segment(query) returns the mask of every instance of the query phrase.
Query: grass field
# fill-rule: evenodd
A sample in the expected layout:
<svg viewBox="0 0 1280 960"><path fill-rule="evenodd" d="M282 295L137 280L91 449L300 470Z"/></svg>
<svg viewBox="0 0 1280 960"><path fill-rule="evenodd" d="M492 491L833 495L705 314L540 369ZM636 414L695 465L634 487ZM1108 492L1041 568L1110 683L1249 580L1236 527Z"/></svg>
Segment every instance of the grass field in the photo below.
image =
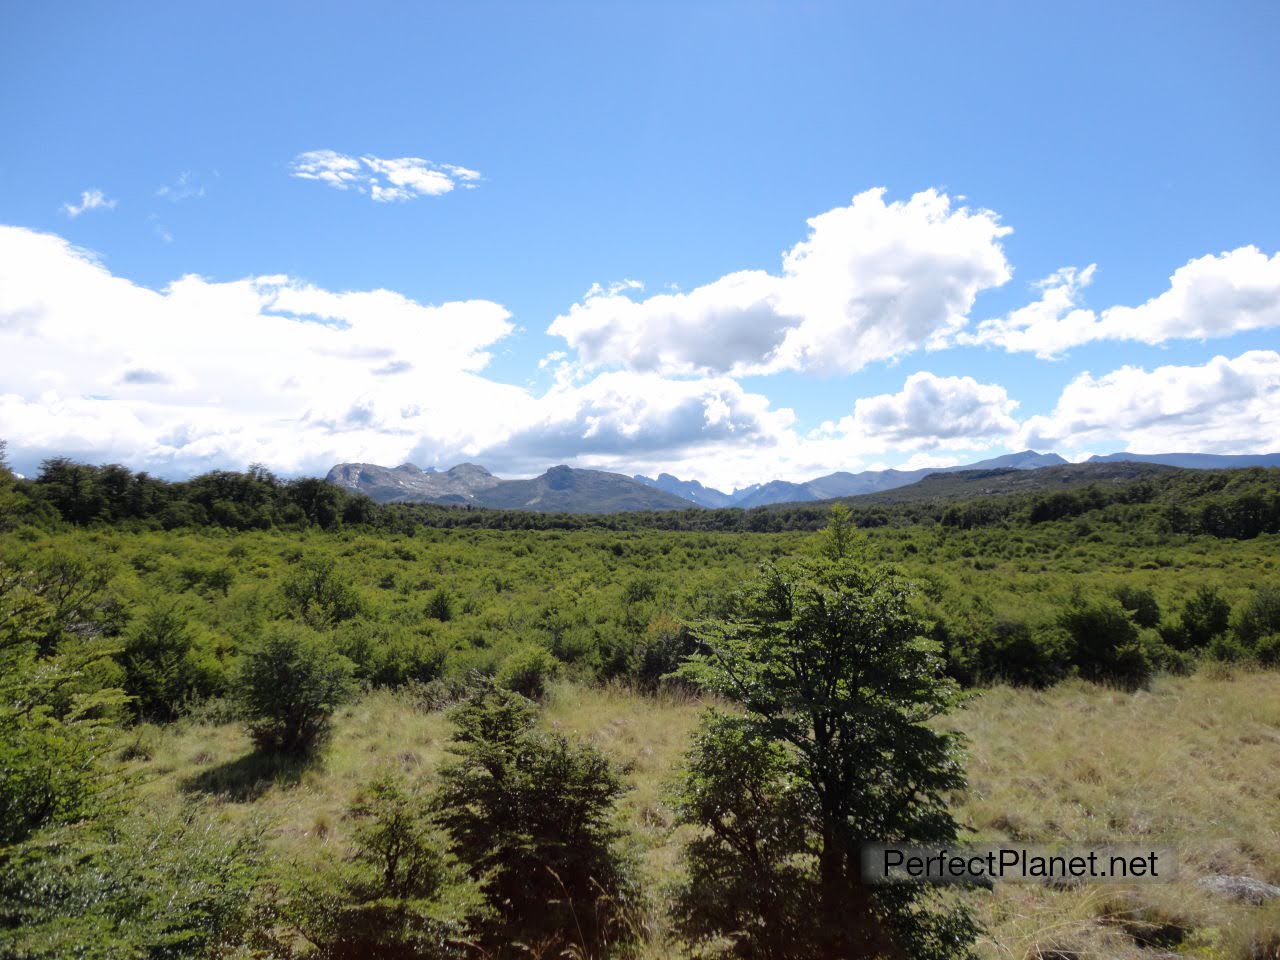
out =
<svg viewBox="0 0 1280 960"><path fill-rule="evenodd" d="M1073 681L1042 692L1001 687L980 692L950 721L970 738L969 792L955 801L955 811L974 839L1108 843L1135 841L1175 845L1180 855L1179 881L1138 886L1086 885L1071 890L1015 883L967 893L986 931L978 945L982 957L1152 958L1161 952L1236 960L1275 957L1280 949L1280 911L1226 902L1192 884L1194 877L1209 873L1243 874L1280 884L1280 672L1225 671L1220 665L1189 677L1166 677L1134 695ZM409 690L370 693L338 714L331 746L313 766L289 767L258 758L238 725L194 718L163 728L145 727L126 733L122 748L156 804L173 804L187 796L210 795L229 818L267 817L275 854L301 863L345 848L344 810L358 786L381 770L394 767L430 783L446 754L450 724L444 712L420 708ZM641 696L627 690L562 684L553 689L544 712L547 726L594 741L620 766L630 787L620 813L655 900L634 919L644 933L643 957L678 956L664 921L660 892L680 871L679 840L664 796L703 704L681 695Z"/></svg>

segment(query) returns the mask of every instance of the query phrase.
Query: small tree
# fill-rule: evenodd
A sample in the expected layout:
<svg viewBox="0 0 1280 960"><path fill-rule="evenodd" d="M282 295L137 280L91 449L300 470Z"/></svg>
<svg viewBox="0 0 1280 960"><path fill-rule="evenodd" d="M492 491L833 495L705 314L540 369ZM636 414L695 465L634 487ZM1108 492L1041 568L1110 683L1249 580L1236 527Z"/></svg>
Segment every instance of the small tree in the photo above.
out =
<svg viewBox="0 0 1280 960"><path fill-rule="evenodd" d="M430 960L464 956L462 940L465 930L466 889L452 889L458 879L443 852L443 844L430 821L429 800L417 786L398 776L385 774L364 785L347 810L353 823L351 856L343 862L304 881L302 896L290 906L294 922L327 960L357 960L368 957L410 960ZM445 902L449 893L462 902Z"/></svg>
<svg viewBox="0 0 1280 960"><path fill-rule="evenodd" d="M1216 638L1226 633L1230 625L1231 607L1214 586L1202 585L1184 606L1177 624L1165 634L1170 645L1182 650L1200 650L1207 646Z"/></svg>
<svg viewBox="0 0 1280 960"><path fill-rule="evenodd" d="M309 752L327 733L332 712L353 693L353 665L309 629L291 625L278 625L243 655L235 694L254 740L263 749L298 755Z"/></svg>
<svg viewBox="0 0 1280 960"><path fill-rule="evenodd" d="M536 706L517 694L487 686L452 713L457 727L451 749L460 759L441 771L441 784L434 800L435 820L449 836L451 851L480 886L498 918L495 940L508 943L519 938L546 943L568 942L590 951L611 935L625 889L624 868L614 845L620 833L611 822L622 785L605 757L593 747L535 729Z"/></svg>
<svg viewBox="0 0 1280 960"><path fill-rule="evenodd" d="M1138 629L1127 610L1115 598L1105 598L1093 601L1075 601L1060 615L1059 622L1071 638L1074 664L1083 678L1097 683L1111 683L1127 689L1137 688L1149 680L1154 667L1149 653L1142 644Z"/></svg>
<svg viewBox="0 0 1280 960"><path fill-rule="evenodd" d="M822 549L824 554L832 560L842 560L852 557L856 531L850 510L845 504L837 502L830 507L828 522L822 533Z"/></svg>
<svg viewBox="0 0 1280 960"><path fill-rule="evenodd" d="M712 717L705 723L683 789L685 818L711 831L688 851L694 894L684 896L686 926L700 923L705 934L736 935L739 956L944 958L966 955L975 930L965 910L932 904L933 891L919 886L869 886L861 878L860 850L863 842L949 843L958 830L947 808L947 794L963 787L958 735L928 725L957 702L958 694L910 609L908 587L886 570L846 561L817 559L772 565L742 594L735 617L703 628L704 649L680 671L703 687L734 700L744 713L729 725ZM769 892L738 897L730 887L741 874L777 879ZM801 939L777 953L769 944L774 927L804 932ZM799 831L790 823L805 808ZM757 772L744 782L740 766Z"/></svg>
<svg viewBox="0 0 1280 960"><path fill-rule="evenodd" d="M364 606L358 593L338 572L332 560L321 557L313 557L300 562L283 587L284 596L300 619L314 628L323 629L360 615Z"/></svg>
<svg viewBox="0 0 1280 960"><path fill-rule="evenodd" d="M134 712L141 718L166 721L176 718L184 702L196 696L209 694L214 680L196 657L192 632L183 611L175 604L159 604L150 608L126 634L124 648L119 658L125 673L123 688L133 699Z"/></svg>

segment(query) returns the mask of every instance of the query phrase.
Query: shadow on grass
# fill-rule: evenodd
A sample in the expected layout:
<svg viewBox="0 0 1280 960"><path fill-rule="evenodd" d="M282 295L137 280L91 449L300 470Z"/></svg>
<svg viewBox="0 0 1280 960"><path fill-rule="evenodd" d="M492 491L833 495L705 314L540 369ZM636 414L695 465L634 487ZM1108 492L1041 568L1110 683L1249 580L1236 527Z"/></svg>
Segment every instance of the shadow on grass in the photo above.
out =
<svg viewBox="0 0 1280 960"><path fill-rule="evenodd" d="M319 762L319 756L315 753L299 756L260 750L255 750L236 759L219 764L185 779L181 785L182 792L207 794L235 802L255 801L274 785L289 786L297 784L306 770Z"/></svg>

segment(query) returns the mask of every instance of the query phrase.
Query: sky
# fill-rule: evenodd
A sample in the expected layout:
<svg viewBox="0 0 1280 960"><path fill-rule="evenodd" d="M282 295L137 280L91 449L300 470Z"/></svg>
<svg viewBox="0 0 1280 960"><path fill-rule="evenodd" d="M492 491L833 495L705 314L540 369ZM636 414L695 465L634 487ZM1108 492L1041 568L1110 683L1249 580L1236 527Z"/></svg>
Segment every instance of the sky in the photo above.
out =
<svg viewBox="0 0 1280 960"><path fill-rule="evenodd" d="M335 462L483 464L502 476L532 476L556 464L695 479L726 489L774 479L801 481L837 470L960 463L1027 448L1078 458L1115 451L1253 453L1280 451L1280 56L1280 5L1270 2L1179 3L535 2L505 3L0 3L0 430L14 468L29 474L49 455L123 464L172 478L260 462L284 475L322 474Z"/></svg>

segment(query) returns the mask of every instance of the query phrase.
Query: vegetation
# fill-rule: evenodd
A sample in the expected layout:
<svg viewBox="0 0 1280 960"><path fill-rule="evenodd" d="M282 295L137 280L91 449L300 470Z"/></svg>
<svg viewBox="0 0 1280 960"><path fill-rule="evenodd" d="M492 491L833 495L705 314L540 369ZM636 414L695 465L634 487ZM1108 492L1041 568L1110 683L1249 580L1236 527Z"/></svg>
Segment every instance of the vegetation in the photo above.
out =
<svg viewBox="0 0 1280 960"><path fill-rule="evenodd" d="M282 482L259 469L169 484L121 469L52 461L34 482L0 471L0 957L165 957L868 956L1138 955L1146 931L1159 930L1162 946L1233 960L1267 955L1280 924L1265 911L1214 901L1196 887L932 890L863 888L852 853L862 838L949 842L952 838L1099 841L1166 837L1183 849L1185 869L1279 879L1273 817L1280 642L1279 471L1140 471L1126 478L955 499L856 500L834 514L828 506L592 518L376 505L310 481Z"/></svg>
<svg viewBox="0 0 1280 960"><path fill-rule="evenodd" d="M954 843L958 832L946 800L964 787L957 735L928 725L956 705L956 692L910 609L907 586L890 572L848 560L839 513L828 534L833 558L773 565L741 598L730 622L703 630L706 650L691 657L681 671L701 688L720 694L742 710L732 715L709 714L684 783L684 821L711 831L691 842L688 883L680 899L686 928L696 934L736 937L735 954L745 957L885 957L941 958L963 956L976 933L964 908L931 909L929 886L864 884L861 874L861 845L875 841L922 845Z"/></svg>

